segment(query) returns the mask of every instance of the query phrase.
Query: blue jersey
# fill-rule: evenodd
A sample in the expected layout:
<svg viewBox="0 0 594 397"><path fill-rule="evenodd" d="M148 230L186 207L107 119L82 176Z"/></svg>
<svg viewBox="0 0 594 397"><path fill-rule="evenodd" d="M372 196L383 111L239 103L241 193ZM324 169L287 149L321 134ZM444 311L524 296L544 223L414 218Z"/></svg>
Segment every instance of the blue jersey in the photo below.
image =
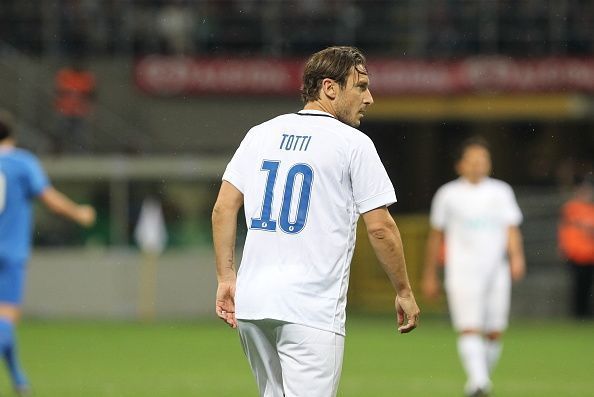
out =
<svg viewBox="0 0 594 397"><path fill-rule="evenodd" d="M25 150L13 148L6 150L0 150L0 258L26 259L29 255L31 247L32 223L31 215L32 211L31 204L32 199L40 195L49 185L49 181L37 157Z"/></svg>

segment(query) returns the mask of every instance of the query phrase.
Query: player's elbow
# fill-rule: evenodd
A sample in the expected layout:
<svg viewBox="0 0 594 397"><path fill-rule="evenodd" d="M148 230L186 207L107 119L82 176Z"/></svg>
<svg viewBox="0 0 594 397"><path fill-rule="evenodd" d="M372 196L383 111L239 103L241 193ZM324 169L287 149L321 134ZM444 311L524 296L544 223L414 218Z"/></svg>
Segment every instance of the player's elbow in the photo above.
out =
<svg viewBox="0 0 594 397"><path fill-rule="evenodd" d="M394 236L395 232L394 222L384 221L386 222L375 222L367 226L367 232L370 239L382 241Z"/></svg>
<svg viewBox="0 0 594 397"><path fill-rule="evenodd" d="M56 214L61 215L65 212L64 207L66 206L65 201L62 194L53 188L49 187L43 191L39 197L42 203L51 211Z"/></svg>
<svg viewBox="0 0 594 397"><path fill-rule="evenodd" d="M218 201L214 206L212 211L211 218L213 224L216 224L219 220L220 218L224 216L224 209L220 204Z"/></svg>
<svg viewBox="0 0 594 397"><path fill-rule="evenodd" d="M213 224L220 222L229 217L236 217L238 212L234 208L229 205L226 205L220 201L217 201L214 206L212 212L211 219Z"/></svg>

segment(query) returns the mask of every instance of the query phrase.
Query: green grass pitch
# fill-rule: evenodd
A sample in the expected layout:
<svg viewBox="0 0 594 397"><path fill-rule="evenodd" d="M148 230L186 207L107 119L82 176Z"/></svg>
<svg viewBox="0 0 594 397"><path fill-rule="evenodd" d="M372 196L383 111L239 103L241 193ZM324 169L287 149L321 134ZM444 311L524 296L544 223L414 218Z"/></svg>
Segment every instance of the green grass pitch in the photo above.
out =
<svg viewBox="0 0 594 397"><path fill-rule="evenodd" d="M159 323L153 324L106 322L58 322L24 321L18 332L22 359L33 386L35 397L191 397L258 397L255 385L234 331L217 322L211 321L191 323ZM344 367L339 396L348 397L418 396L427 397L462 397L463 373L457 358L454 335L445 319L425 319L418 330L408 335L396 334L391 318L351 316L348 321ZM515 320L506 336L502 359L494 375L495 397L535 396L544 397L594 397L594 323L582 324L571 322L532 322ZM11 396L5 371L0 372L0 396Z"/></svg>

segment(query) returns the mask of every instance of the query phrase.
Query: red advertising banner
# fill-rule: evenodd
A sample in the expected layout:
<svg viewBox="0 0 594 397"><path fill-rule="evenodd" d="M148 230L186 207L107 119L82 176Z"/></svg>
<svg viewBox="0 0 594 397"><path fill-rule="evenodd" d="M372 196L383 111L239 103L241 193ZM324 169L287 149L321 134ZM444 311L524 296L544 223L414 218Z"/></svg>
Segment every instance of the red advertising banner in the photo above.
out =
<svg viewBox="0 0 594 397"><path fill-rule="evenodd" d="M203 59L151 56L139 60L135 66L135 79L138 87L148 93L158 95L202 94L237 95L256 95L260 94L273 95L296 95L300 87L302 61L256 58L247 59L209 58Z"/></svg>
<svg viewBox="0 0 594 397"><path fill-rule="evenodd" d="M498 57L477 57L451 62L411 60L370 59L368 63L372 93L376 96L395 96L403 94L448 94L482 92L594 92L594 59L553 58L530 60L520 60ZM187 58L152 56L137 60L134 71L136 84L140 89L149 94L162 96L183 95L297 95L301 82L303 60L266 58Z"/></svg>

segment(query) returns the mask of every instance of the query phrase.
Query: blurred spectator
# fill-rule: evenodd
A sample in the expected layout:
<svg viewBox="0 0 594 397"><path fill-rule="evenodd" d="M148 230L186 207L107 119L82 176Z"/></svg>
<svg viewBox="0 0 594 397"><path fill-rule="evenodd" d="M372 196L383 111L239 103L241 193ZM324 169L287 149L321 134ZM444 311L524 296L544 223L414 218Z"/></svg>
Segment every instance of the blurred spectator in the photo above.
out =
<svg viewBox="0 0 594 397"><path fill-rule="evenodd" d="M84 6L81 0L62 0L60 10L59 25L62 51L66 54L72 56L80 56L86 53L88 49L89 34L88 29L90 22Z"/></svg>
<svg viewBox="0 0 594 397"><path fill-rule="evenodd" d="M89 148L89 138L88 123L93 110L93 104L96 92L96 83L94 73L88 70L82 57L75 57L69 65L59 69L55 77L55 88L56 92L54 105L57 119L56 128L54 132L54 151L60 153L64 151L73 152L87 152Z"/></svg>
<svg viewBox="0 0 594 397"><path fill-rule="evenodd" d="M192 48L193 17L188 7L179 0L166 5L160 9L157 22L157 28L164 47L165 53L172 54L185 54L191 52Z"/></svg>
<svg viewBox="0 0 594 397"><path fill-rule="evenodd" d="M591 305L592 295L592 287L594 271L594 180L590 173L577 187L573 197L562 207L558 233L559 249L566 260L572 275L572 314L577 318L591 317L593 313Z"/></svg>
<svg viewBox="0 0 594 397"><path fill-rule="evenodd" d="M356 40L356 33L358 28L362 25L363 21L361 13L361 8L359 7L351 1L347 1L346 3L337 8L338 20L335 29L334 37L337 43L354 43Z"/></svg>
<svg viewBox="0 0 594 397"><path fill-rule="evenodd" d="M154 33L155 28L156 11L147 4L141 4L132 8L128 22L132 44L133 52L136 54L143 54L158 51L157 37Z"/></svg>
<svg viewBox="0 0 594 397"><path fill-rule="evenodd" d="M0 45L6 43L22 51L35 53L40 51L42 47L43 26L41 13L40 0L21 1L15 0L2 0L0 3Z"/></svg>
<svg viewBox="0 0 594 397"><path fill-rule="evenodd" d="M426 54L432 57L445 57L453 55L458 55L465 44L466 39L464 36L469 29L467 21L461 20L456 22L454 16L460 12L460 9L450 2L441 0L434 3L432 7L427 11L428 25L434 27L427 30L428 40Z"/></svg>
<svg viewBox="0 0 594 397"><path fill-rule="evenodd" d="M560 161L556 169L555 174L560 193L574 193L576 186L576 179L580 180L585 179L579 175L591 175L594 169L594 159L587 158L589 154L580 155L577 151L585 147L586 153L588 153L588 146L580 146L578 143L573 150L574 153ZM547 154L550 158L555 154L551 149Z"/></svg>
<svg viewBox="0 0 594 397"><path fill-rule="evenodd" d="M591 55L594 50L593 30L594 22L594 3L590 1L583 1L579 2L572 2L568 9L567 26L568 30L567 47L567 52L571 54Z"/></svg>

